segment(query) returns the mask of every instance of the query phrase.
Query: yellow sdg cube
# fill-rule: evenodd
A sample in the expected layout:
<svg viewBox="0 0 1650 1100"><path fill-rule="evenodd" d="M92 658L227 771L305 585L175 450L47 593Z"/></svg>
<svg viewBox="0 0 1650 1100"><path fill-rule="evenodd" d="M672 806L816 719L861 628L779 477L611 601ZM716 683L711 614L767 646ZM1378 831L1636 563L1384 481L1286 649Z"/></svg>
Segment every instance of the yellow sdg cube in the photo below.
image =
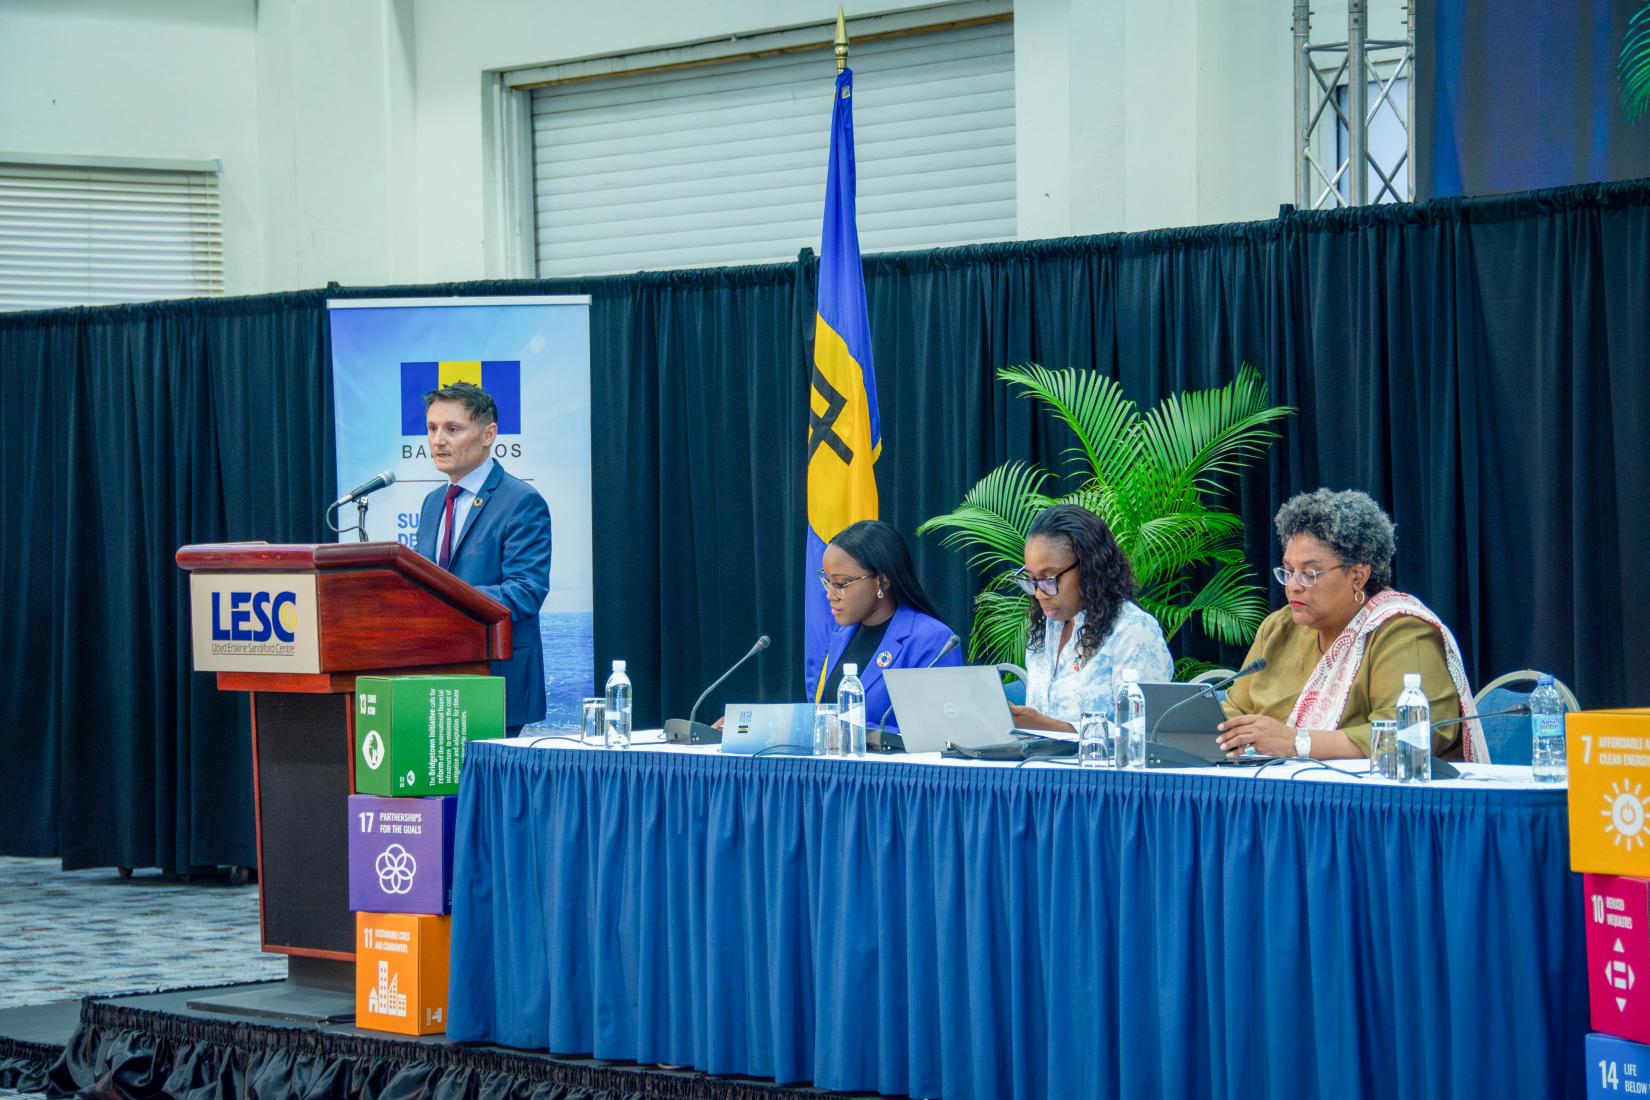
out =
<svg viewBox="0 0 1650 1100"><path fill-rule="evenodd" d="M1650 878L1650 728L1650 708L1575 712L1566 716L1566 725L1571 866L1574 871Z"/></svg>

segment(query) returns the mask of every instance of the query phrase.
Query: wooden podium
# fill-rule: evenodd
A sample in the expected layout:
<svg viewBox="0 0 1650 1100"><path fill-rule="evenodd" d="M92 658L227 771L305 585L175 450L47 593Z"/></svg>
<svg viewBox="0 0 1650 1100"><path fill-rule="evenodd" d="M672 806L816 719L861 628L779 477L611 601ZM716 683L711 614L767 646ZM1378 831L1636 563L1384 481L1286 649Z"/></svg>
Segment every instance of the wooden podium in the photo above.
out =
<svg viewBox="0 0 1650 1100"><path fill-rule="evenodd" d="M220 690L251 692L253 767L262 947L289 958L286 982L190 1002L190 1007L326 1023L353 1018L354 918L348 907L347 798L354 788L354 683L359 675L489 672L487 661L508 658L512 647L509 609L398 543L294 545L246 544L186 545L175 554L178 565L190 573L194 668L216 673Z"/></svg>

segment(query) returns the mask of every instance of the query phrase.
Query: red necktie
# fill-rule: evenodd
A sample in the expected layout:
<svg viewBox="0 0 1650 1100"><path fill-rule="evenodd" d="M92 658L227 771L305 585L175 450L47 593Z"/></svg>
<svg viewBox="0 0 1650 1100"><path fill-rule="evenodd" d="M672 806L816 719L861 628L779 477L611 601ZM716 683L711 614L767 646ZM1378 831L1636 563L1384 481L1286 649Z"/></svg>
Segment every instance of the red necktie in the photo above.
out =
<svg viewBox="0 0 1650 1100"><path fill-rule="evenodd" d="M450 484L447 490L444 507L443 529L439 552L438 563L442 569L450 569L452 550L454 519L454 503L458 495L463 491L459 484Z"/></svg>

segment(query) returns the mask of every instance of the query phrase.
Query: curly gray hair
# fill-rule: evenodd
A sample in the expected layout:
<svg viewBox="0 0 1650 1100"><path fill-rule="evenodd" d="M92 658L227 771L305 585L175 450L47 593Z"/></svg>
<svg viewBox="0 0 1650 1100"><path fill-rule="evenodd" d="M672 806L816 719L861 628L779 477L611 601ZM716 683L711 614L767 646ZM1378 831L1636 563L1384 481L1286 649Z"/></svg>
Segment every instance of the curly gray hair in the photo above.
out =
<svg viewBox="0 0 1650 1100"><path fill-rule="evenodd" d="M1281 544L1286 547L1292 536L1299 534L1310 535L1328 545L1346 564L1368 564L1372 571L1364 590L1371 595L1390 586L1393 580L1392 563L1395 551L1394 524L1381 507L1368 495L1357 490L1337 491L1321 489L1299 494L1285 502L1274 519Z"/></svg>

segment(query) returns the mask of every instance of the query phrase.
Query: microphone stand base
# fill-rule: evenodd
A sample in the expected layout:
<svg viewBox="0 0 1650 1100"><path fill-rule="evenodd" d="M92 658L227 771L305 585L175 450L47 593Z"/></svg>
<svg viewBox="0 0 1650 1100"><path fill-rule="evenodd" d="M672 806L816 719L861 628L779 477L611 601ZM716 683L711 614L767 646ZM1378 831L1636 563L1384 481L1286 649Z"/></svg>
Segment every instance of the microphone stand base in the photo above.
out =
<svg viewBox="0 0 1650 1100"><path fill-rule="evenodd" d="M666 743L695 745L710 744L720 744L722 740L722 732L706 724L686 719L667 719L662 726Z"/></svg>

